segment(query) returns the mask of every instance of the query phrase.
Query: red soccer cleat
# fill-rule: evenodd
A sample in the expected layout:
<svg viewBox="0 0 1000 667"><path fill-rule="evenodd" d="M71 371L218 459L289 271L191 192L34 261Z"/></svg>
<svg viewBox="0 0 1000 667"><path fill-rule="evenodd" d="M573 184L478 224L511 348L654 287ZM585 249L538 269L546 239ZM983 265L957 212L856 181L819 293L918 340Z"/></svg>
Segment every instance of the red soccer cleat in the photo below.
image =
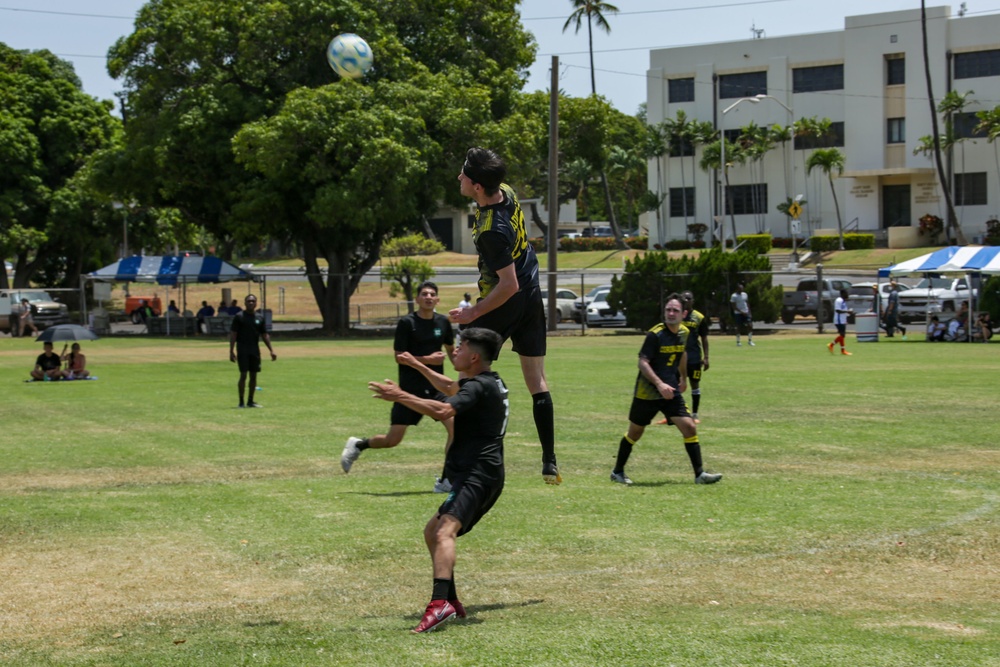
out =
<svg viewBox="0 0 1000 667"><path fill-rule="evenodd" d="M467 614L465 609L462 603L456 598L448 601L454 608L458 618L466 618Z"/></svg>
<svg viewBox="0 0 1000 667"><path fill-rule="evenodd" d="M411 631L414 633L420 633L430 631L434 629L446 621L456 616L456 609L450 602L443 600L433 600L428 604L420 623Z"/></svg>

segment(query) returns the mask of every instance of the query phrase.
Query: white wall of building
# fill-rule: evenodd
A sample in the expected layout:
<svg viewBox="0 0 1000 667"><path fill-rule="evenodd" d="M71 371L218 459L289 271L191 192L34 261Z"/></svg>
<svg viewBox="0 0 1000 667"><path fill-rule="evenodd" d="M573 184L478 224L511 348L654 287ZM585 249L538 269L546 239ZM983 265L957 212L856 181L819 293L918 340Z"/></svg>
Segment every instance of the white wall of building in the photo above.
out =
<svg viewBox="0 0 1000 667"><path fill-rule="evenodd" d="M905 200L908 187L909 213L895 220L914 227L926 212L946 218L945 202L929 157L913 153L921 137L933 133L923 62L920 11L914 10L847 17L842 31L652 50L647 80L648 117L651 124L674 118L683 110L690 120L714 122L716 129L732 130L753 122L760 126L788 125L794 120L814 117L844 123L845 173L833 182L844 225L884 236L891 221L886 219L887 186ZM1000 106L1000 76L950 81L948 53L1000 49L1000 16L953 18L949 7L927 8L933 93L938 101L949 91L973 92L967 113ZM812 150L792 150L791 144L773 149L764 159L764 178L768 191L767 211L762 222L774 236L788 236L788 219L774 208L788 196L804 195L803 232L838 227L829 181L818 169L808 176L804 164ZM987 205L955 208L969 241L984 232L986 219L1000 212L1000 184L994 145L980 139L962 142L952 155L952 169L958 173L987 172ZM675 157L649 162L649 188L654 192L695 185L695 213L687 221L709 224L715 214L715 188L708 173L692 166L691 157ZM738 99L716 99L715 76L766 70L768 99L741 102L724 114ZM793 94L793 68L843 64L844 89ZM685 237L684 218L669 217L669 201L663 202L659 232L655 213L646 217L652 243ZM695 78L695 101L670 104L668 97L668 79ZM905 56L905 85L886 86L886 55ZM729 169L730 185L748 185L758 180L748 167L736 165ZM905 142L888 144L888 118L905 117ZM739 235L757 231L754 215L737 215L736 228ZM702 151L698 148L695 163L701 161ZM729 216L724 223L729 236Z"/></svg>

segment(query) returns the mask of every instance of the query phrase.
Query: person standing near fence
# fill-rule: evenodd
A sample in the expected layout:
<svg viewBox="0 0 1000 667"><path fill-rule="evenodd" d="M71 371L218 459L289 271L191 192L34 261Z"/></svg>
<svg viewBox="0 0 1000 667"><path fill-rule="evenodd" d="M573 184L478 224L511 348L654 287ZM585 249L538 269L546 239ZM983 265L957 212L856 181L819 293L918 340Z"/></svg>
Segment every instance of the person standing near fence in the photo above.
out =
<svg viewBox="0 0 1000 667"><path fill-rule="evenodd" d="M447 317L434 311L440 300L437 285L430 281L424 281L418 288L417 311L404 316L397 324L393 348L395 361L398 365L398 385L405 392L423 398L444 401L444 395L439 391L415 368L405 362L412 358L435 372L443 373L444 358L454 359L454 335L452 325ZM392 403L389 432L365 438L349 437L342 451L340 462L345 473L349 473L353 465L366 449L394 448L402 441L408 427L419 423L424 415L400 403ZM441 477L437 479L433 489L437 493L448 493L451 489L446 470L442 470ZM447 433L445 448L446 455L452 441L454 425L452 418L442 421ZM404 355L413 355L404 360Z"/></svg>
<svg viewBox="0 0 1000 667"><path fill-rule="evenodd" d="M736 342L737 346L741 346L741 332L745 329L747 333L749 346L755 346L753 339L753 325L749 302L748 294L744 291L744 286L742 283L737 285L736 291L731 295L730 302L734 317L736 329Z"/></svg>

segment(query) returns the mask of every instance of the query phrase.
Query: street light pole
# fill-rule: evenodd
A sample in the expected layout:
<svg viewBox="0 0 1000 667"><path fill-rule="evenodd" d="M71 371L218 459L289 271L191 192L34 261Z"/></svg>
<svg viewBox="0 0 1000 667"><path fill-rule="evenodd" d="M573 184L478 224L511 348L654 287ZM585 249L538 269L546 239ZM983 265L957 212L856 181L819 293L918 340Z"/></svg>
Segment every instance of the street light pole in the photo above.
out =
<svg viewBox="0 0 1000 667"><path fill-rule="evenodd" d="M746 97L738 99L722 111L719 121L720 127L720 158L722 174L722 216L723 221L722 230L722 246L725 250L725 233L724 226L725 212L727 201L726 194L727 180L726 176L727 172L725 158L725 148L724 119L726 114L745 101L756 105L762 100L767 99L772 100L784 108L789 113L790 123L795 119L792 109L775 97L762 93L752 97ZM735 248L736 242L736 229L734 212L730 211L733 243ZM789 191L787 176L788 171L787 164L787 159L785 159L786 182L785 182L787 198Z"/></svg>

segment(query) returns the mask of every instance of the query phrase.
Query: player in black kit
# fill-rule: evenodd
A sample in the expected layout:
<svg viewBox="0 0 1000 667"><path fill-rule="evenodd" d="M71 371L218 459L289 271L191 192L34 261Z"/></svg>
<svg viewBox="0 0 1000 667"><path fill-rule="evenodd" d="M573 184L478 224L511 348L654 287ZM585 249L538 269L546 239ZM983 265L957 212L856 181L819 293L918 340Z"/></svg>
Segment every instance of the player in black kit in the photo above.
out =
<svg viewBox="0 0 1000 667"><path fill-rule="evenodd" d="M418 362L414 366L448 397L443 401L413 396L392 383L370 382L369 386L377 398L391 401L438 420L454 418L454 441L447 454L447 463L453 490L424 527L424 537L433 562L433 583L432 598L414 632L425 632L456 616L465 617L465 610L457 595L454 579L456 539L470 531L493 506L502 492L505 479L503 445L509 414L508 391L501 378L491 370L491 362L502 343L500 336L489 329L471 328L462 331L452 362L463 377L456 382Z"/></svg>
<svg viewBox="0 0 1000 667"><path fill-rule="evenodd" d="M658 324L647 332L638 360L639 373L635 385L633 400L630 410L628 432L620 441L616 463L610 477L611 481L628 485L633 483L623 471L633 448L658 412L662 412L678 429L684 437L684 444L694 470L695 482L699 484L712 484L720 480L723 475L704 472L697 430L684 401L683 394L686 388L687 342L690 332L681 324L685 310L681 297L672 293L666 300L664 323Z"/></svg>
<svg viewBox="0 0 1000 667"><path fill-rule="evenodd" d="M538 276L538 261L527 235L524 215L513 189L503 181L506 174L505 164L497 154L487 149L474 147L469 149L459 178L461 194L473 199L477 205L472 237L479 254L479 300L470 307L452 309L449 314L452 320L464 326L487 328L498 333L503 341L512 340L514 352L518 353L525 383L532 396L533 416L542 451L542 479L549 484L561 484L562 478L556 463L554 428L554 409L545 374L546 328Z"/></svg>
<svg viewBox="0 0 1000 667"><path fill-rule="evenodd" d="M269 350L273 362L277 359L270 340L263 317L256 311L257 297L251 294L245 297L245 309L233 317L230 334L230 361L238 364L240 375L238 382L239 408L243 408L247 376L249 375L249 389L246 406L252 408L261 408L259 404L253 400L256 386L256 376L261 370L261 355L258 342L262 339Z"/></svg>
<svg viewBox="0 0 1000 667"><path fill-rule="evenodd" d="M417 311L401 318L396 329L394 344L395 361L399 365L398 384L404 391L423 398L443 399L443 395L408 362L415 360L440 373L446 356L453 357L454 337L451 323L446 316L435 313L435 307L439 303L438 288L434 282L425 281L418 288ZM398 403L392 406L390 427L388 433L365 438L349 437L341 455L342 468L346 474L365 449L393 448L401 442L408 427L419 423L424 415ZM446 493L451 489L445 470L434 486L434 492ZM453 424L451 420L444 420L447 436L445 447L446 452L452 440Z"/></svg>

